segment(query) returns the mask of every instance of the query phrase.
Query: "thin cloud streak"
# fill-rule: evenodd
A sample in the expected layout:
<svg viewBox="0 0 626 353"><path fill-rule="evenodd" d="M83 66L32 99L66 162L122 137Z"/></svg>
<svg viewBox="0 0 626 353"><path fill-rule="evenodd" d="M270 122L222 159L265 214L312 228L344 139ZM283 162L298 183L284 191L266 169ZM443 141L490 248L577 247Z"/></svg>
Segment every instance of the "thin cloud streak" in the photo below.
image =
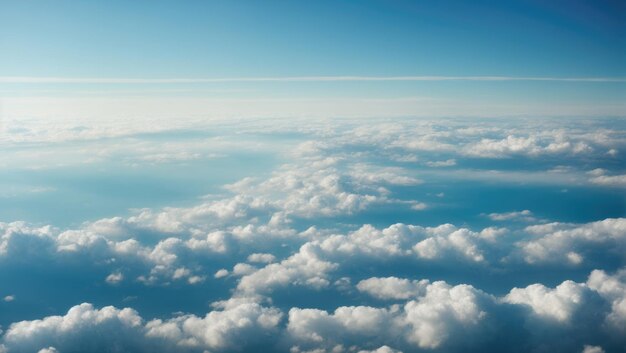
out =
<svg viewBox="0 0 626 353"><path fill-rule="evenodd" d="M45 83L70 84L170 84L203 83L246 82L361 82L365 81L378 82L410 81L523 81L570 82L610 82L621 83L626 82L626 78L620 77L527 77L505 76L292 76L290 77L242 77L220 78L81 78L59 77L0 77L0 83L32 83L36 84Z"/></svg>

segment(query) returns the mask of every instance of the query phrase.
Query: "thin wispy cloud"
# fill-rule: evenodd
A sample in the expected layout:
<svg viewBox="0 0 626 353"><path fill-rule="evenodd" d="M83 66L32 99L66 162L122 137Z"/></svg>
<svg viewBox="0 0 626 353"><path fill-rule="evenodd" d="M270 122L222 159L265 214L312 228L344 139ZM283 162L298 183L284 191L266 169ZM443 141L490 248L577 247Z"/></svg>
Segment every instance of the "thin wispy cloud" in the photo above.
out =
<svg viewBox="0 0 626 353"><path fill-rule="evenodd" d="M556 82L614 82L619 83L626 82L626 77L532 77L510 76L297 76L275 77L236 77L214 78L109 78L87 77L83 78L63 77L40 77L6 76L0 78L0 83L31 83L38 84L42 83L81 84L169 84L202 83L245 82L361 82L365 81L376 82L411 81L419 82L424 81L489 81L493 82L504 81L533 81Z"/></svg>

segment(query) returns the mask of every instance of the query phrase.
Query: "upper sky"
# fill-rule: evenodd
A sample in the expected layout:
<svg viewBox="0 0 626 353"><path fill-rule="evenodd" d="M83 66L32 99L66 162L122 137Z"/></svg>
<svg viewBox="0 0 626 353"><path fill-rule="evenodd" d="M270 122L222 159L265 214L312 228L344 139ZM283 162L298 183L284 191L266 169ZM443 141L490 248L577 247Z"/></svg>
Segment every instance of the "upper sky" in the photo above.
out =
<svg viewBox="0 0 626 353"><path fill-rule="evenodd" d="M365 115L372 110L387 115L442 115L556 114L553 105L559 105L558 115L623 115L626 83L626 5L619 1L486 1L318 1L312 2L262 1L188 1L182 4L174 1L5 1L0 12L0 95L5 97L5 112L9 115L33 115L32 101L16 101L15 97L63 96L67 98L140 95L144 97L158 95L193 97L195 107L190 113L206 113L207 102L198 99L277 99L289 101L285 109L256 107L259 115L305 114L326 99L405 99L401 102L373 104L360 110L351 101L330 103L319 113L335 115ZM93 79L168 79L288 77L295 76L383 76L491 76L555 78L602 78L601 82L575 81L411 81L319 82L237 82L169 83L145 81L130 84L121 80L105 83ZM225 113L252 114L228 108L228 103L212 101ZM16 83L15 77L33 77L29 83ZM66 83L67 78L85 80L81 83ZM48 77L61 78L53 82L41 82Z"/></svg>

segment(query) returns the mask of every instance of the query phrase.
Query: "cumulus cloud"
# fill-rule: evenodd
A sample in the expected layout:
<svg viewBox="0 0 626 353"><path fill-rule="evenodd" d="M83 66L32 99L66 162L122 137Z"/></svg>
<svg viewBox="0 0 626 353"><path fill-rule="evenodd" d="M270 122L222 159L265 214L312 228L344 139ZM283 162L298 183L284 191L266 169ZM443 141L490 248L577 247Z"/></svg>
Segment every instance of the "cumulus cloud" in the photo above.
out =
<svg viewBox="0 0 626 353"><path fill-rule="evenodd" d="M392 313L388 309L362 306L354 307L338 307L332 315L323 310L292 308L289 312L289 321L287 329L290 334L296 341L314 343L333 346L338 343L354 341L361 337L374 338L383 336L393 323Z"/></svg>
<svg viewBox="0 0 626 353"><path fill-rule="evenodd" d="M421 229L421 227L400 224L396 224L382 230L380 230L370 225L363 225L361 228L346 235L336 234L314 243L317 246L326 254L334 254L361 255L377 257L402 256L410 254L411 239L417 239L417 234Z"/></svg>
<svg viewBox="0 0 626 353"><path fill-rule="evenodd" d="M380 278L375 277L360 281L357 285L358 290L380 299L407 299L424 294L426 289L429 284L428 280L411 280L393 277Z"/></svg>
<svg viewBox="0 0 626 353"><path fill-rule="evenodd" d="M458 254L470 261L477 262L483 262L485 258L478 244L480 241L480 234L471 231L467 229L457 229L453 226L449 224L445 224L438 227L426 229L430 236L416 244L413 248L415 252L420 258L429 259L436 259L441 257L450 252Z"/></svg>
<svg viewBox="0 0 626 353"><path fill-rule="evenodd" d="M250 254L247 258L249 262L258 263L270 263L274 262L276 259L275 255L264 253L253 253L255 254Z"/></svg>
<svg viewBox="0 0 626 353"><path fill-rule="evenodd" d="M605 249L604 256L612 254L611 248L617 250L616 256L623 258L623 251L626 247L626 219L615 218L580 225L560 223L552 223L527 227L525 231L534 236L534 238L526 241L521 241L518 245L521 249L526 262L531 263L554 262L564 261L576 265L584 261L585 254L599 248Z"/></svg>
<svg viewBox="0 0 626 353"><path fill-rule="evenodd" d="M612 328L622 332L626 332L626 269L622 269L614 275L608 275L604 270L594 270L590 275L588 279L587 284L590 288L596 291L611 303L611 311L607 316L606 321Z"/></svg>
<svg viewBox="0 0 626 353"><path fill-rule="evenodd" d="M231 350L236 347L240 348L261 341L271 335L276 329L283 315L277 308L266 308L254 302L239 302L234 305L230 305L223 310L210 312L203 318L192 315L183 316L165 321L158 319L147 322L145 328L147 337L160 338L173 343L179 347L200 348L214 350Z"/></svg>
<svg viewBox="0 0 626 353"><path fill-rule="evenodd" d="M436 282L424 286L423 294L401 306L393 305L388 308L379 308L363 306L339 307L332 314L323 310L292 308L289 312L288 332L299 345L307 344L312 347L332 347L339 343L364 342L369 345L393 342L406 346L432 349L442 346L452 335L475 328L486 315L481 302L482 293L467 285L451 286L443 282Z"/></svg>
<svg viewBox="0 0 626 353"><path fill-rule="evenodd" d="M143 350L141 339L143 335L142 319L137 312L129 308L119 309L109 306L98 310L90 304L85 303L71 308L64 316L50 316L40 320L18 322L11 325L6 332L3 338L4 345L12 352L35 352L52 346L61 351L74 351L76 347L82 347L86 351L96 351L102 347L110 347L115 344L123 346L130 350L135 349Z"/></svg>
<svg viewBox="0 0 626 353"><path fill-rule="evenodd" d="M74 306L64 316L50 316L39 320L18 322L11 325L3 338L4 346L11 352L62 351L73 352L79 348L83 351L115 350L121 347L125 350L141 352L160 351L168 352L209 349L219 351L237 349L266 340L274 333L282 317L282 313L277 308L266 308L252 301L239 300L226 305L222 310L211 311L204 317L185 315L166 320L157 319L145 322L135 310L128 308L120 309L110 306L98 309L87 303Z"/></svg>
<svg viewBox="0 0 626 353"><path fill-rule="evenodd" d="M505 302L513 304L521 304L527 306L537 315L562 322L569 321L574 312L584 303L584 297L586 289L585 285L576 283L572 281L565 281L553 289L548 288L540 284L533 284L523 288L513 288L504 298Z"/></svg>
<svg viewBox="0 0 626 353"><path fill-rule="evenodd" d="M270 264L256 271L242 277L237 286L237 290L246 293L259 293L270 292L276 287L291 285L300 285L316 288L329 286L328 273L337 268L337 264L321 259L318 251L312 244L308 243L301 247L297 253L284 260L279 263Z"/></svg>
<svg viewBox="0 0 626 353"><path fill-rule="evenodd" d="M490 240L494 238L502 232L490 227L478 233L465 228L457 228L449 223L435 227L424 227L413 225L395 224L383 229L378 229L370 225L364 225L357 230L344 235L338 234L332 235L320 241L312 241L313 245L318 246L326 255L334 258L342 254L346 255L379 258L391 258L415 256L424 260L440 260L446 258L457 258L459 254L462 259L473 262L481 262L485 259L481 249Z"/></svg>
<svg viewBox="0 0 626 353"><path fill-rule="evenodd" d="M0 222L0 232L3 232L0 236L0 256L5 257L11 257L15 259L26 259L33 256L38 252L42 252L51 251L55 244L53 236L54 232L53 228L49 226L41 227L30 227L24 222L20 222L4 223Z"/></svg>
<svg viewBox="0 0 626 353"><path fill-rule="evenodd" d="M479 142L471 143L467 145L464 153L468 156L490 158L503 158L517 155L532 156L530 157L546 154L576 154L593 152L593 148L583 141L574 142L570 141L560 134L556 134L550 139L546 141L542 141L536 136L530 136L526 137L522 136L509 135L500 140L487 138L483 138Z"/></svg>
<svg viewBox="0 0 626 353"><path fill-rule="evenodd" d="M409 327L407 339L422 348L437 348L442 344L452 335L459 330L465 331L474 329L487 315L481 304L481 298L484 294L468 285L451 286L443 282L435 282L426 288L426 294L421 298L407 302L404 307L404 321Z"/></svg>

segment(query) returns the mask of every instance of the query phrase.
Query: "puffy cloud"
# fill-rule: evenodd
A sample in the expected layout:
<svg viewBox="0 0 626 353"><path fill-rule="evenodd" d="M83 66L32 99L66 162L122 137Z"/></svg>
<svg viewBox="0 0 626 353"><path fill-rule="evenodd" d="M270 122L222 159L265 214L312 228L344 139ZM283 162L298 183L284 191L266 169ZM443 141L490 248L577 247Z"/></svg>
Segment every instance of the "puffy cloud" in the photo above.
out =
<svg viewBox="0 0 626 353"><path fill-rule="evenodd" d="M514 288L504 297L504 301L511 304L521 304L529 307L536 315L562 322L568 322L572 316L574 312L584 304L586 288L584 284L579 284L572 281L565 281L553 289L548 288L540 284L533 284L523 288Z"/></svg>
<svg viewBox="0 0 626 353"><path fill-rule="evenodd" d="M335 158L311 160L309 165L284 165L280 171L276 172L268 179L259 183L255 183L250 179L231 185L227 188L242 195L254 194L274 207L281 210L287 214L309 218L317 216L335 216L341 214L349 214L361 211L373 203L381 201L378 192L374 189L361 193L357 192L346 187L351 179L339 171L337 165L339 160Z"/></svg>
<svg viewBox="0 0 626 353"><path fill-rule="evenodd" d="M527 227L526 231L535 238L518 243L526 262L532 263L557 262L564 260L572 264L579 264L584 260L585 254L599 248L604 249L604 256L611 254L611 247L617 251L615 256L623 257L626 246L626 219L622 218L608 219L580 225L557 223L553 223Z"/></svg>
<svg viewBox="0 0 626 353"><path fill-rule="evenodd" d="M221 278L225 277L229 275L229 271L225 269L221 269L217 271L216 271L214 275L215 278Z"/></svg>
<svg viewBox="0 0 626 353"><path fill-rule="evenodd" d="M622 269L612 276L601 270L593 270L588 279L587 284L590 288L596 291L611 303L611 310L606 319L607 322L610 326L619 331L626 332L626 269Z"/></svg>
<svg viewBox="0 0 626 353"><path fill-rule="evenodd" d="M293 339L300 344L307 344L317 346L334 346L340 343L357 343L361 338L382 340L394 324L394 315L389 309L363 306L355 306L353 307L338 307L332 315L323 310L292 308L289 312L289 319L287 330Z"/></svg>
<svg viewBox="0 0 626 353"><path fill-rule="evenodd" d="M270 336L276 329L283 315L278 309L263 307L257 303L242 301L231 305L220 311L211 311L203 318L192 315L182 316L165 321L159 319L150 321L145 326L147 337L158 338L174 343L177 347L186 347L216 350L229 350L236 347L240 349L250 344L257 343Z"/></svg>
<svg viewBox="0 0 626 353"><path fill-rule="evenodd" d="M107 283L112 284L117 284L121 282L124 278L123 274L120 272L116 272L109 274L105 279Z"/></svg>
<svg viewBox="0 0 626 353"><path fill-rule="evenodd" d="M456 253L473 262L483 262L485 258L478 244L481 239L480 233L476 233L464 228L458 229L449 224L445 224L438 227L426 229L429 237L417 243L413 248L418 257L426 259L435 259L443 257L447 253Z"/></svg>
<svg viewBox="0 0 626 353"><path fill-rule="evenodd" d="M18 322L11 325L4 336L3 341L6 347L12 352L34 352L52 346L61 351L75 351L76 347L81 347L85 351L96 351L103 347L122 346L129 350L137 349L144 352L142 339L143 333L142 318L133 310L128 308L118 309L110 306L100 309L96 309L90 304L85 303L72 307L64 316L50 316L40 320Z"/></svg>
<svg viewBox="0 0 626 353"><path fill-rule="evenodd" d="M17 298L13 295L8 295L3 298L4 303L5 302L11 302L15 300Z"/></svg>
<svg viewBox="0 0 626 353"><path fill-rule="evenodd" d="M368 256L381 257L409 255L412 241L422 229L421 227L400 224L396 224L387 228L380 230L370 225L364 225L357 230L346 235L332 235L325 239L319 242L314 243L327 254L347 254L351 255L360 254Z"/></svg>
<svg viewBox="0 0 626 353"><path fill-rule="evenodd" d="M357 285L358 290L380 299L408 299L412 297L419 296L424 294L429 283L428 280L411 280L394 277L379 278L375 277L360 281Z"/></svg>
<svg viewBox="0 0 626 353"><path fill-rule="evenodd" d="M169 352L207 349L219 351L237 349L266 340L274 334L283 315L277 308L268 308L249 300L240 300L226 304L222 310L211 311L204 317L185 315L166 320L157 319L146 322L131 308L120 309L110 306L98 309L86 303L72 307L64 316L50 316L39 320L18 322L11 325L2 339L4 346L11 352L58 351L76 352L78 348L82 351L119 350L142 352L161 351Z"/></svg>
<svg viewBox="0 0 626 353"><path fill-rule="evenodd" d="M301 247L297 253L284 260L279 263L272 263L256 271L242 277L237 287L237 290L244 293L260 293L271 292L276 287L291 285L302 285L315 288L329 286L328 273L337 268L337 264L320 259L319 250L311 244L307 243Z"/></svg>
<svg viewBox="0 0 626 353"><path fill-rule="evenodd" d="M4 257L10 257L14 259L27 259L41 252L51 251L55 244L55 240L53 236L55 231L52 227L48 226L42 227L30 227L24 222L20 222L4 223L0 222L0 232L2 232L0 236L0 260Z"/></svg>
<svg viewBox="0 0 626 353"><path fill-rule="evenodd" d="M299 345L307 344L317 347L332 347L339 343L347 343L358 342L362 345L374 346L391 342L406 346L432 349L440 347L450 336L476 328L487 314L484 310L481 301L490 300L485 294L467 285L450 286L444 282L435 282L424 287L423 294L401 306L395 305L388 308L378 308L362 306L337 308L332 314L323 310L291 308L289 315L288 332Z"/></svg>
<svg viewBox="0 0 626 353"><path fill-rule="evenodd" d="M451 286L443 282L435 282L426 287L426 294L418 299L407 302L404 307L404 321L408 326L407 340L416 344L421 348L437 348L456 332L470 330L478 325L487 314L482 307L481 300L484 294L468 285Z"/></svg>
<svg viewBox="0 0 626 353"><path fill-rule="evenodd" d="M470 156L488 158L503 158L517 155L532 156L538 156L544 154L577 154L593 152L593 148L583 141L574 142L567 139L563 134L557 133L551 136L541 136L537 134L526 137L522 136L509 135L502 139L483 138L478 142L474 142L465 146L464 153Z"/></svg>
<svg viewBox="0 0 626 353"><path fill-rule="evenodd" d="M253 253L255 254L250 254L247 259L249 262L258 263L270 263L274 262L276 259L275 255L264 253Z"/></svg>
<svg viewBox="0 0 626 353"><path fill-rule="evenodd" d="M324 254L334 259L343 255L357 255L375 258L388 258L416 256L424 260L436 260L445 258L449 255L456 260L460 254L463 259L473 262L482 262L485 258L481 247L501 234L502 230L491 228L487 228L481 232L474 232L464 228L457 228L449 223L435 227L425 227L401 224L395 224L381 230L369 225L364 225L356 231L350 232L346 235L337 234L329 236L323 240L310 242L322 250Z"/></svg>
<svg viewBox="0 0 626 353"><path fill-rule="evenodd" d="M248 264L244 263L238 263L233 267L232 274L236 276L239 276L248 275L255 272L257 268Z"/></svg>

